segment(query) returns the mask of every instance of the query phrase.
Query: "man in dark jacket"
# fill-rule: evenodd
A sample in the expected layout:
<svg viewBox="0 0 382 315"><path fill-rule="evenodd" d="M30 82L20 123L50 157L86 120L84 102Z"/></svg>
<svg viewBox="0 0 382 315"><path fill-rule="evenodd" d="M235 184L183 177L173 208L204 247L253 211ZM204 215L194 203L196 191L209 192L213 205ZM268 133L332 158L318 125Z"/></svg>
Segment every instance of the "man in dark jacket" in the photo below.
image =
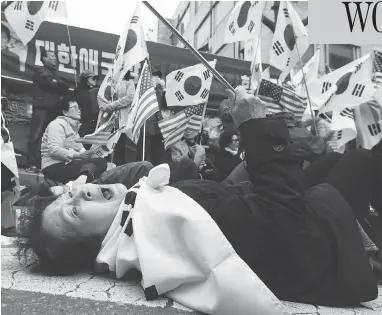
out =
<svg viewBox="0 0 382 315"><path fill-rule="evenodd" d="M53 51L46 51L43 46L41 49L41 61L44 66L36 71L33 78L33 81L36 88L36 99L33 108L28 147L28 162L30 166L28 171L33 172L38 172L41 165L41 138L48 124L58 116L58 111L56 105L60 98L60 97L68 93L68 86L58 79L56 75L57 65L57 60Z"/></svg>

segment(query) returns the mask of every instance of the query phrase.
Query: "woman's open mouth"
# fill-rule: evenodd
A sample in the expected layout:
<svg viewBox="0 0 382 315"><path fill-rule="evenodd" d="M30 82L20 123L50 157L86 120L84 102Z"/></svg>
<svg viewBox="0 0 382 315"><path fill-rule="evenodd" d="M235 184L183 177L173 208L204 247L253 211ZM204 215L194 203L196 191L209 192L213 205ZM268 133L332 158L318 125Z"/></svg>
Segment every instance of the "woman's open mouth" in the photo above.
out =
<svg viewBox="0 0 382 315"><path fill-rule="evenodd" d="M106 200L108 200L112 199L113 195L113 191L111 189L107 188L102 188L101 186L101 190L102 194Z"/></svg>

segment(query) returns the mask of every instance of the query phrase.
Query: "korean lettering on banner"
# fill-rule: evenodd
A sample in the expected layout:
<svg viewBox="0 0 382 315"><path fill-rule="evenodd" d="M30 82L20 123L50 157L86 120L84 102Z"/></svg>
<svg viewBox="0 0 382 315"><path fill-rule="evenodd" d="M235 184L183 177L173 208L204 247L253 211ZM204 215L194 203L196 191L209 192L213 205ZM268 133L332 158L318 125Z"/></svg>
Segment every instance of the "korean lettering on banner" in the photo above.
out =
<svg viewBox="0 0 382 315"><path fill-rule="evenodd" d="M35 41L36 51L35 66L43 66L41 59L41 47L44 47L48 51L53 51L57 53L58 71L70 74L74 74L76 70L79 74L86 70L90 70L96 74L106 75L110 67L112 67L115 54L107 52L99 52L98 50L89 48L79 48L73 45L70 47L65 43L57 43L50 41L44 41L36 39Z"/></svg>
<svg viewBox="0 0 382 315"><path fill-rule="evenodd" d="M73 74L75 73L76 65L76 61L78 56L76 53L76 46L71 46L71 54L69 48L70 47L63 43L57 46L58 53L57 51L57 54L58 63L59 63L58 71L66 72L67 73Z"/></svg>

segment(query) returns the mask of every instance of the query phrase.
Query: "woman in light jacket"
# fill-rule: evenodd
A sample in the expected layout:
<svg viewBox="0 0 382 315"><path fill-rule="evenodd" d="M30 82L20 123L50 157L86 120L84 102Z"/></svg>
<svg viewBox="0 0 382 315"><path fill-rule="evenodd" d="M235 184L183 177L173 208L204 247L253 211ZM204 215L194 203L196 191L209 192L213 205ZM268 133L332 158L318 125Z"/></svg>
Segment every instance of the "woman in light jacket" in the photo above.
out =
<svg viewBox="0 0 382 315"><path fill-rule="evenodd" d="M104 158L92 157L97 156L93 151L85 149L81 143L75 141L80 138L78 131L80 127L81 111L76 101L70 98L63 98L58 103L58 107L62 112L63 116L59 116L49 124L44 133L42 140L41 150L42 160L42 172L47 178L65 183L75 179L86 169L92 164L93 170L92 175L95 179L107 169L107 162Z"/></svg>

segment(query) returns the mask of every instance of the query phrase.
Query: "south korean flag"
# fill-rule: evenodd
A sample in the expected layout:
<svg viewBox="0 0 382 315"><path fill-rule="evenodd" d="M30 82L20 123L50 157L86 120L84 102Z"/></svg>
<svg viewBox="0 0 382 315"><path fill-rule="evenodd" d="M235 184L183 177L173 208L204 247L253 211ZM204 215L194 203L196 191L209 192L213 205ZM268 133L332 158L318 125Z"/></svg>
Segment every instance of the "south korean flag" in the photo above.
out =
<svg viewBox="0 0 382 315"><path fill-rule="evenodd" d="M341 111L333 111L331 130L336 132L335 144L337 145L333 149L338 152L343 153L342 149L344 150L347 143L357 137L357 132L354 115L354 110L350 108L346 108Z"/></svg>
<svg viewBox="0 0 382 315"><path fill-rule="evenodd" d="M223 43L229 43L251 39L259 38L261 29L262 17L264 10L266 6L267 2L259 1L242 1L237 3L228 19L224 29L224 38Z"/></svg>
<svg viewBox="0 0 382 315"><path fill-rule="evenodd" d="M168 106L182 106L197 105L201 103L205 103L208 99L210 91L213 75L203 64L198 64L190 67L174 71L167 75L166 80L166 99ZM216 60L208 63L215 69Z"/></svg>
<svg viewBox="0 0 382 315"><path fill-rule="evenodd" d="M317 79L307 83L307 86L311 100L319 107L323 106L333 94L337 89L337 85L342 82L344 84L350 81L344 79L349 79L353 72L354 72L358 69L359 71L359 66L365 62L366 60L370 59L370 54L366 54L360 58L349 63L340 68L325 75ZM346 106L350 104L345 102L346 103L342 104ZM341 87L340 91L343 89Z"/></svg>
<svg viewBox="0 0 382 315"><path fill-rule="evenodd" d="M368 149L372 149L382 138L382 107L376 101L373 101L362 104L355 108L355 116L357 129L358 133L357 142L362 148Z"/></svg>
<svg viewBox="0 0 382 315"><path fill-rule="evenodd" d="M10 25L25 46L33 37L34 37L42 22L49 17L67 17L67 13L65 1L15 1L7 7L4 13L7 20Z"/></svg>
<svg viewBox="0 0 382 315"><path fill-rule="evenodd" d="M330 97L320 109L320 112L335 111L340 111L349 106L354 107L371 100L376 91L375 87L373 84L371 76L372 70L372 59L369 57L349 71L341 76L334 84L331 88L332 93Z"/></svg>
<svg viewBox="0 0 382 315"><path fill-rule="evenodd" d="M133 14L127 19L127 24L121 35L118 42L111 75L112 80L111 84L115 90L116 90L128 70L150 56L148 54L143 28L139 2L138 2Z"/></svg>
<svg viewBox="0 0 382 315"><path fill-rule="evenodd" d="M278 17L276 27L270 52L270 64L274 67L282 71L280 78L280 81L284 81L289 73L299 60L299 55L302 56L309 47L308 35L307 31L300 18L290 3L286 1L280 2Z"/></svg>

